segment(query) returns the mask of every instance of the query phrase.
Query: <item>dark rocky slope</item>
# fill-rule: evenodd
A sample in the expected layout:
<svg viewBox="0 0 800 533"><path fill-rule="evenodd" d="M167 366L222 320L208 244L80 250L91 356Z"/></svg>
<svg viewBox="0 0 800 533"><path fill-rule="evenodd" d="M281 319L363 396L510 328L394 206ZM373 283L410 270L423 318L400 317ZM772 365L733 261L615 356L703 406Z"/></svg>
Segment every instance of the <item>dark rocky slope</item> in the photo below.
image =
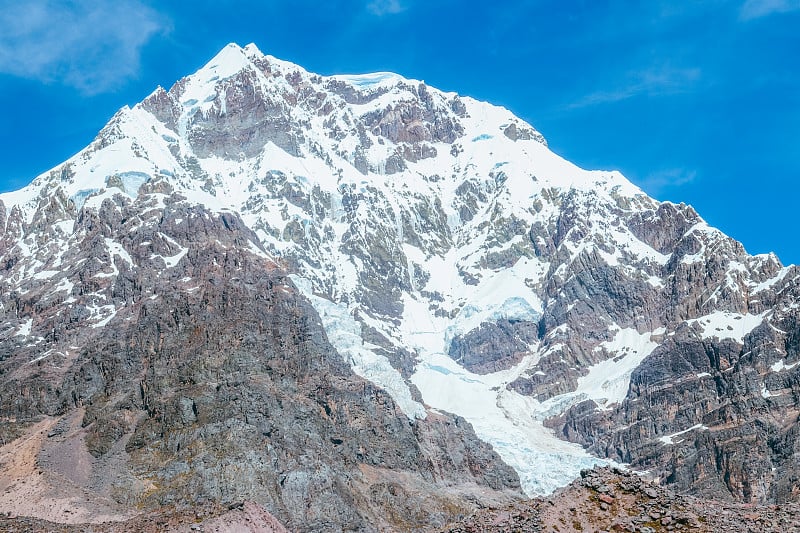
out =
<svg viewBox="0 0 800 533"><path fill-rule="evenodd" d="M14 336L0 343L3 356L0 386L0 410L18 435L39 420L49 420L52 427L34 461L44 475L57 474L81 488L131 510L252 500L262 505L293 530L372 530L379 526L404 527L438 523L474 505L472 499L498 501L518 496L519 479L487 446L476 439L468 423L445 415L409 422L386 393L356 375L328 343L316 313L278 266L259 252L252 235L235 214L216 215L168 197L165 209L153 212L153 224L132 226L149 200L146 195L132 202L119 195L104 202L96 216L84 211L78 220L80 239L62 259L75 264L66 276L74 281L72 314L64 317L63 298L47 299L45 286L21 294L5 293L2 302L7 316L22 312L33 318L32 330L47 340L39 345L23 346ZM104 327L93 328L83 320L84 299L100 293L120 309ZM114 238L130 251L131 265L118 254L106 260L120 270L113 282L104 286L94 275L104 267L99 243ZM158 252L174 258L177 247L186 250L174 267L165 268ZM85 465L62 464L64 450L83 456Z"/></svg>

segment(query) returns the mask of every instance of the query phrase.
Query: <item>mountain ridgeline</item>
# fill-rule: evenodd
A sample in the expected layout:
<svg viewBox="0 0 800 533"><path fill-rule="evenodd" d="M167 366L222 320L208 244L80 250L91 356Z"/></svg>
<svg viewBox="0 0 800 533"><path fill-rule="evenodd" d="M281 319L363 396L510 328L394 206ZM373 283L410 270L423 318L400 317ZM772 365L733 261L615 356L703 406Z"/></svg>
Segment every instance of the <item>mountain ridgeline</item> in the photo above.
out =
<svg viewBox="0 0 800 533"><path fill-rule="evenodd" d="M739 243L706 224L690 206L653 200L617 172L582 170L551 152L541 134L507 110L391 74L320 76L246 46L229 45L197 72L119 112L85 149L19 191L0 195L0 460L8 467L0 479L0 510L61 522L124 520L143 510L252 501L292 530L418 529L445 524L480 507L499 507L570 484L583 469L599 463L623 463L678 492L748 503L795 501L800 493L800 451L797 438L800 401L800 272L771 255L749 256Z"/></svg>

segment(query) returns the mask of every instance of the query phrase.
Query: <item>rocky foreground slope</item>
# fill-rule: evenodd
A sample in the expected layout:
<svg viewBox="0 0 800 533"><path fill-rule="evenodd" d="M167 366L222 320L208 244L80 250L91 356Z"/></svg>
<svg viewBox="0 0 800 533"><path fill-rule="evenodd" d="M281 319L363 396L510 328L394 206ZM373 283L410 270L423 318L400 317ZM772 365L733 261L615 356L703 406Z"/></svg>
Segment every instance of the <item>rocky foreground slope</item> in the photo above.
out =
<svg viewBox="0 0 800 533"><path fill-rule="evenodd" d="M648 533L678 531L699 532L761 533L795 531L800 529L800 506L796 503L780 505L762 505L727 503L681 495L648 482L629 472L605 467L582 471L579 479L548 497L520 501L503 507L480 509L443 527L427 526L412 528L417 531L446 533L521 532L634 532ZM240 502L227 507L205 506L189 511L164 510L141 515L121 523L82 524L66 525L40 520L23 518L11 519L0 516L0 527L4 531L48 531L65 533L81 532L111 533L129 531L154 532L232 532L283 533L287 530L270 514L253 502Z"/></svg>
<svg viewBox="0 0 800 533"><path fill-rule="evenodd" d="M608 461L627 463L677 490L735 502L795 501L800 490L797 437L800 402L800 272L772 255L749 256L740 244L707 225L690 206L654 201L617 172L583 171L552 153L540 133L506 110L389 73L323 77L249 47L228 46L197 72L117 113L87 148L19 191L0 195L0 378L0 510L69 522L101 521L167 506L254 501L292 530L327 530L440 525L477 507L499 506L566 485L587 467Z"/></svg>
<svg viewBox="0 0 800 533"><path fill-rule="evenodd" d="M797 531L800 527L800 506L796 503L781 505L762 505L727 503L677 494L673 491L644 481L638 476L618 469L597 468L582 471L579 479L547 498L538 498L499 509L481 510L440 530L450 533L507 532L633 532L650 533L671 531L748 533Z"/></svg>

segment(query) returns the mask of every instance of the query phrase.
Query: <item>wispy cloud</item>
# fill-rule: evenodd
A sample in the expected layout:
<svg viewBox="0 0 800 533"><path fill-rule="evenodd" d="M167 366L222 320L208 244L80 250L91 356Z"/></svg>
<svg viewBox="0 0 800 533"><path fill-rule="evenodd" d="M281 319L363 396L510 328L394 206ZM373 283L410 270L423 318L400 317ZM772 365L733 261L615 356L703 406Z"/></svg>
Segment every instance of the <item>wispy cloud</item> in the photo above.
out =
<svg viewBox="0 0 800 533"><path fill-rule="evenodd" d="M408 6L406 2L402 0L372 0L366 5L369 12L377 16L382 16L394 14L397 14L406 10Z"/></svg>
<svg viewBox="0 0 800 533"><path fill-rule="evenodd" d="M566 107L573 109L608 103L613 103L641 95L654 96L660 96L687 92L701 79L701 70L697 68L679 69L667 67L663 67L634 72L626 76L627 81L614 89L597 91L588 94Z"/></svg>
<svg viewBox="0 0 800 533"><path fill-rule="evenodd" d="M4 28L0 36L0 72L48 83L59 83L76 88L87 95L109 91L139 73L141 48L155 35L166 30L168 23L158 12L138 0L28 0L24 2L13 0L0 0L0 27Z"/></svg>
<svg viewBox="0 0 800 533"><path fill-rule="evenodd" d="M647 192L652 195L656 195L671 187L679 187L693 182L697 176L697 171L681 168L673 168L669 169L665 169L649 174L641 181L640 186Z"/></svg>
<svg viewBox="0 0 800 533"><path fill-rule="evenodd" d="M750 20L770 15L790 12L800 10L800 0L746 0L742 6L739 13L740 19L745 20Z"/></svg>

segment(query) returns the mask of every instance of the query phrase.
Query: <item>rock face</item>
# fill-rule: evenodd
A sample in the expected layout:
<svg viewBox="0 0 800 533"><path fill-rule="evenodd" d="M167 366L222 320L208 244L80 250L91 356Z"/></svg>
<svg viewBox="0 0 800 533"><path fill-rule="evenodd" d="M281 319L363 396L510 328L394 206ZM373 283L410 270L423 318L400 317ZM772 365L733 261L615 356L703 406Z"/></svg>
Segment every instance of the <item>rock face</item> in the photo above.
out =
<svg viewBox="0 0 800 533"><path fill-rule="evenodd" d="M85 505L109 514L182 503L254 501L292 530L364 529L441 523L474 506L552 491L604 459L633 464L680 490L750 502L794 500L799 490L797 441L800 275L773 255L749 256L740 244L707 225L691 207L651 199L617 172L581 170L551 152L539 132L505 110L388 73L323 77L260 52L256 47L229 45L199 71L117 113L86 149L20 191L0 195L0 436L3 443L27 442L50 488L64 480L86 492Z"/></svg>
<svg viewBox="0 0 800 533"><path fill-rule="evenodd" d="M626 531L648 533L663 531L732 532L776 532L793 531L800 527L797 503L779 506L733 504L681 495L644 481L632 474L618 469L597 468L582 471L579 479L547 498L518 503L500 509L480 510L462 520L439 530L454 533L493 531L503 532L518 531L534 532L555 531Z"/></svg>
<svg viewBox="0 0 800 533"><path fill-rule="evenodd" d="M538 341L539 326L538 322L509 320L499 320L495 322L485 322L467 334L453 338L450 345L449 356L469 371L481 374L485 374L511 368L517 365L528 352L528 346Z"/></svg>
<svg viewBox="0 0 800 533"><path fill-rule="evenodd" d="M730 498L745 502L791 501L796 499L798 459L795 446L797 426L796 379L792 377L791 368L798 355L796 340L797 323L796 308L771 313L771 320L754 329L741 343L730 341L716 343L693 338L688 331L680 332L654 352L646 362L633 373L629 395L615 412L599 412L586 405L575 406L556 424L569 437L602 454L632 463L638 468L649 468L664 481L695 493ZM662 434L655 442L650 435Z"/></svg>

